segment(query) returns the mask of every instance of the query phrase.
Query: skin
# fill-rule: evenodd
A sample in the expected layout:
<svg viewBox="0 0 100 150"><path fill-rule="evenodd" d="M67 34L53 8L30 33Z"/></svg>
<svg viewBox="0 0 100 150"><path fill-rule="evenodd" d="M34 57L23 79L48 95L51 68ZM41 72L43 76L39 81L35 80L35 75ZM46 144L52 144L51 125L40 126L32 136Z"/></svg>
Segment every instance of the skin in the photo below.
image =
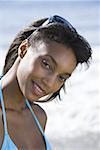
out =
<svg viewBox="0 0 100 150"><path fill-rule="evenodd" d="M28 47L28 45L27 40L20 45L19 50L19 55L11 69L10 69L2 79L2 88L7 117L8 128L9 134L11 138L17 146L17 147L21 148L23 146L27 149L45 149L45 144L42 136L36 125L34 120L30 112L26 106L25 103L24 99L27 98L30 102L34 102L31 105L33 109L33 110L38 118L41 125L44 131L45 127L47 118L45 113L43 109L38 105L34 103L36 101L43 96L51 94L57 91L64 83L66 79L68 79L76 67L76 58L71 48L68 48L61 44L54 42L45 43L42 41L37 43L32 46ZM2 117L2 111L0 111L0 145L2 145L3 137L4 137Z"/></svg>

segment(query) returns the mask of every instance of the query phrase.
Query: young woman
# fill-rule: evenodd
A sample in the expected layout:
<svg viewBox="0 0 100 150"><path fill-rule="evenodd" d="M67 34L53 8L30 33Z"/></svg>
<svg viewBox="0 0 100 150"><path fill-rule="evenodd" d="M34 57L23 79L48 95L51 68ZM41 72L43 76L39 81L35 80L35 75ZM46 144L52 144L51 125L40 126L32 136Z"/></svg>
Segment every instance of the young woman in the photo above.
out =
<svg viewBox="0 0 100 150"><path fill-rule="evenodd" d="M0 81L0 103L1 101L0 110L0 145L2 150L15 150L19 149L34 150L51 150L50 146L44 133L45 128L47 119L46 113L44 111L39 105L35 104L36 100L39 102L41 97L46 97L46 99L42 100L43 102L52 100L58 96L60 97L59 93L62 87L64 88L65 81L69 78L79 63L84 63L89 64L89 60L91 57L91 48L89 44L75 29L68 21L61 17L56 15L49 18L45 18L37 21L32 24L28 27L21 31L14 40L9 49L6 57L3 72L3 76Z"/></svg>

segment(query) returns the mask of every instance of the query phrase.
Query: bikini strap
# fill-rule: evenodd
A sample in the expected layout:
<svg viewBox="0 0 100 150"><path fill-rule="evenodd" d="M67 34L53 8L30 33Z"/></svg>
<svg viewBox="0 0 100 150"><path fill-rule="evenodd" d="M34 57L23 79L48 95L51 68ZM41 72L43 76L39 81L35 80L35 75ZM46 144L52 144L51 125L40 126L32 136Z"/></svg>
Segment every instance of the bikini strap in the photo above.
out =
<svg viewBox="0 0 100 150"><path fill-rule="evenodd" d="M38 120L38 119L35 114L28 100L26 99L25 98L25 102L31 112L33 117L34 117L36 123L39 128L40 132L41 132L43 137L44 137L45 141L46 147L47 150L51 150L51 146L50 146L48 141L41 126L39 121Z"/></svg>
<svg viewBox="0 0 100 150"><path fill-rule="evenodd" d="M2 90L2 79L0 79L0 100L2 108L3 117L4 123L4 130L5 134L8 134L7 125L6 117L6 113L4 105L3 95Z"/></svg>
<svg viewBox="0 0 100 150"><path fill-rule="evenodd" d="M44 133L39 121L38 120L30 104L26 98L25 101L25 102L32 114L32 115L34 118L36 122L36 123L38 126L43 136L44 134Z"/></svg>

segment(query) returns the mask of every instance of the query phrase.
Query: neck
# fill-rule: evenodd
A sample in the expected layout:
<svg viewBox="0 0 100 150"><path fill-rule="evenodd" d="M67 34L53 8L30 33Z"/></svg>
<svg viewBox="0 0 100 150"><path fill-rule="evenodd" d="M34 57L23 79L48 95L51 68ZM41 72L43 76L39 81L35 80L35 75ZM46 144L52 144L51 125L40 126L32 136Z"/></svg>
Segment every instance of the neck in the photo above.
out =
<svg viewBox="0 0 100 150"><path fill-rule="evenodd" d="M13 66L11 68L2 79L2 86L3 96L6 110L7 109L12 109L16 111L19 111L24 110L22 109L26 107L24 99L24 97L21 91L18 83L16 73L17 75L17 69L20 62L20 58L18 57L15 62Z"/></svg>

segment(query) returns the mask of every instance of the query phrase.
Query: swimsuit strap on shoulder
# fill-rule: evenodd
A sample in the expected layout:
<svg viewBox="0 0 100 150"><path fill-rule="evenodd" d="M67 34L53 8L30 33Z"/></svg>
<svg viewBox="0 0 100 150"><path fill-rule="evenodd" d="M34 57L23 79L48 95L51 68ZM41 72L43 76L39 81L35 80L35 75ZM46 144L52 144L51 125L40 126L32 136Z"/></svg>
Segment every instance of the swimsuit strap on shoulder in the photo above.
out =
<svg viewBox="0 0 100 150"><path fill-rule="evenodd" d="M25 99L26 104L31 112L33 117L34 117L35 120L42 134L44 135L43 129L42 128L34 112L32 109L32 108L27 99Z"/></svg>
<svg viewBox="0 0 100 150"><path fill-rule="evenodd" d="M46 150L51 150L51 146L50 146L48 141L42 128L39 121L34 112L32 109L31 105L30 104L26 98L25 100L26 104L31 112L33 117L34 117L35 120L37 125L40 130L40 131L42 134L44 138L46 145Z"/></svg>

